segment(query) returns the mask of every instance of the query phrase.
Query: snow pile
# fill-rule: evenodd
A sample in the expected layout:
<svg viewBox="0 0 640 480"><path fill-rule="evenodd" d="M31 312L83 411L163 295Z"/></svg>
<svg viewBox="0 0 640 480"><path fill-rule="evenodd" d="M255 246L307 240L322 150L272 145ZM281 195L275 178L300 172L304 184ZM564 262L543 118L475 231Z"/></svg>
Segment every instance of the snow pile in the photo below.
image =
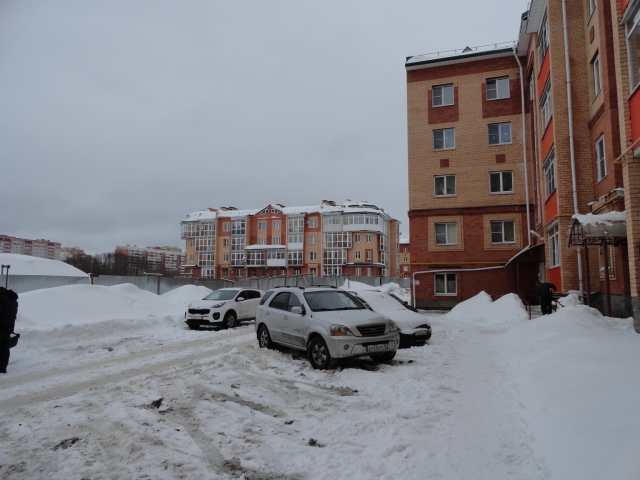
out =
<svg viewBox="0 0 640 480"><path fill-rule="evenodd" d="M10 266L9 275L36 275L59 276L88 277L88 274L66 263L59 261L17 254L0 253L0 264Z"/></svg>
<svg viewBox="0 0 640 480"><path fill-rule="evenodd" d="M181 306L184 311L192 301L202 299L213 291L205 286L187 285L183 286L162 294L161 297Z"/></svg>
<svg viewBox="0 0 640 480"><path fill-rule="evenodd" d="M622 222L626 221L626 212L613 211L601 214L576 214L571 218L575 218L580 224L585 225L599 225L597 224L611 225L615 222Z"/></svg>
<svg viewBox="0 0 640 480"><path fill-rule="evenodd" d="M572 305L559 309L556 313L514 326L503 339L506 357L512 359L514 379L518 387L518 395L525 408L524 418L531 426L531 432L535 440L535 451L542 465L548 465L548 477L554 479L599 479L636 480L640 471L640 413L637 407L640 390L637 368L640 358L640 336L634 332L632 318L622 319L605 317L596 310L583 305Z"/></svg>
<svg viewBox="0 0 640 480"><path fill-rule="evenodd" d="M184 304L201 297L201 288L191 286L179 288L162 296L143 290L131 284L122 284L110 287L91 285L75 285L36 290L21 294L19 298L19 309L16 330L22 333L38 330L49 330L69 325L77 326L95 324L108 321L112 322L169 321L173 322L172 317L181 316L184 312Z"/></svg>
<svg viewBox="0 0 640 480"><path fill-rule="evenodd" d="M472 298L455 306L447 315L448 318L473 323L496 326L503 326L512 323L528 320L529 316L526 310L518 296L514 294L508 294L501 297L494 302L486 292L482 291Z"/></svg>

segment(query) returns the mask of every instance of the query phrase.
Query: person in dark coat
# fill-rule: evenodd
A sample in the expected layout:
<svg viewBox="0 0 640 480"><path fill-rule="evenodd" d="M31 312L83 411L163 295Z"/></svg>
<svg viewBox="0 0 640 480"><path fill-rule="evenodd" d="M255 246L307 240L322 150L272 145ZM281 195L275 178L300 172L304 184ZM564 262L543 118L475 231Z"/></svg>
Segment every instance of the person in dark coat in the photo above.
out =
<svg viewBox="0 0 640 480"><path fill-rule="evenodd" d="M5 289L4 287L0 287L0 373L7 373L6 370L9 360L10 354L9 341L10 335L14 332L16 318L18 309L18 296L14 291Z"/></svg>
<svg viewBox="0 0 640 480"><path fill-rule="evenodd" d="M557 289L553 283L536 281L536 289L540 300L541 310L543 315L552 314L552 302L553 294Z"/></svg>

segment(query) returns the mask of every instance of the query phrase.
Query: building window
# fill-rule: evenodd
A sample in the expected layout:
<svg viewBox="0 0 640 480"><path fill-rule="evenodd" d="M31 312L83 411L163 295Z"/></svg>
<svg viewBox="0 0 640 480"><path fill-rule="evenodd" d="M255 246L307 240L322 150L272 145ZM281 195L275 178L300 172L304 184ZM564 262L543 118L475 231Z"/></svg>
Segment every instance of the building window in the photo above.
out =
<svg viewBox="0 0 640 480"><path fill-rule="evenodd" d="M242 277L243 275L243 269L239 268L238 268L236 272L236 276L238 277Z"/></svg>
<svg viewBox="0 0 640 480"><path fill-rule="evenodd" d="M372 243L372 236L371 234L367 234L366 237L366 243Z"/></svg>
<svg viewBox="0 0 640 480"><path fill-rule="evenodd" d="M514 221L508 220L510 221L491 221L491 233L492 243L494 244L515 243L515 226Z"/></svg>
<svg viewBox="0 0 640 480"><path fill-rule="evenodd" d="M491 124L488 125L489 145L494 145L511 144L511 125L510 121L505 123Z"/></svg>
<svg viewBox="0 0 640 480"><path fill-rule="evenodd" d="M490 172L490 193L513 193L513 175L511 171L503 171L499 172Z"/></svg>
<svg viewBox="0 0 640 480"><path fill-rule="evenodd" d="M509 81L509 77L501 77L499 78L487 79L486 84L486 94L487 100L493 100L506 98L510 98Z"/></svg>
<svg viewBox="0 0 640 480"><path fill-rule="evenodd" d="M357 260L361 259L361 253L360 251L356 251L355 254L355 259L359 259Z"/></svg>
<svg viewBox="0 0 640 480"><path fill-rule="evenodd" d="M543 165L545 180L546 191L547 197L551 196L555 192L556 188L556 175L555 154L553 149L548 156Z"/></svg>
<svg viewBox="0 0 640 480"><path fill-rule="evenodd" d="M369 267L367 267L366 272L366 276L371 276L372 274L372 269Z"/></svg>
<svg viewBox="0 0 640 480"><path fill-rule="evenodd" d="M231 224L229 222L225 222L224 224L223 222L223 231L230 231Z"/></svg>
<svg viewBox="0 0 640 480"><path fill-rule="evenodd" d="M289 250L288 253L288 265L302 265L303 263L303 251L301 250Z"/></svg>
<svg viewBox="0 0 640 480"><path fill-rule="evenodd" d="M315 245L317 242L317 237L316 235L312 235L308 238L310 238L310 242L308 243L313 244Z"/></svg>
<svg viewBox="0 0 640 480"><path fill-rule="evenodd" d="M455 273L441 273L439 274L435 274L435 286L434 290L436 295L456 295L457 291L457 279Z"/></svg>
<svg viewBox="0 0 640 480"><path fill-rule="evenodd" d="M281 228L281 222L278 220L273 222L273 229L276 230L280 230Z"/></svg>
<svg viewBox="0 0 640 480"><path fill-rule="evenodd" d="M557 221L553 226L549 228L548 232L549 236L549 257L550 267L556 267L560 265L559 238L559 231Z"/></svg>
<svg viewBox="0 0 640 480"><path fill-rule="evenodd" d="M454 88L452 83L447 85L435 86L433 88L433 107L452 105L454 104Z"/></svg>
<svg viewBox="0 0 640 480"><path fill-rule="evenodd" d="M223 247L229 247L229 238L224 238L223 241Z"/></svg>
<svg viewBox="0 0 640 480"><path fill-rule="evenodd" d="M259 221L258 224L258 230L266 230L266 221Z"/></svg>
<svg viewBox="0 0 640 480"><path fill-rule="evenodd" d="M317 219L315 218L313 218L309 220L309 227L312 228L317 228Z"/></svg>
<svg viewBox="0 0 640 480"><path fill-rule="evenodd" d="M453 245L457 244L457 225L454 221L453 223L435 223L435 241L436 245Z"/></svg>
<svg viewBox="0 0 640 480"><path fill-rule="evenodd" d="M310 275L315 276L316 276L317 273L317 269L315 268L310 268L309 271Z"/></svg>
<svg viewBox="0 0 640 480"><path fill-rule="evenodd" d="M640 8L634 13L626 23L627 48L628 56L628 68L631 94L640 83Z"/></svg>
<svg viewBox="0 0 640 480"><path fill-rule="evenodd" d="M190 263L194 262L194 254L190 254L189 257L189 262L192 262Z"/></svg>
<svg viewBox="0 0 640 480"><path fill-rule="evenodd" d="M596 161L598 174L598 181L599 181L606 177L606 169L605 152L604 137L602 134L598 139L595 144L596 157Z"/></svg>
<svg viewBox="0 0 640 480"><path fill-rule="evenodd" d="M549 39L548 38L548 27L547 16L546 12L545 12L538 35L538 44L539 60L541 64L543 62L547 52Z"/></svg>
<svg viewBox="0 0 640 480"><path fill-rule="evenodd" d="M456 195L456 175L444 175L442 176L435 176L434 179L435 192L435 196L452 196Z"/></svg>
<svg viewBox="0 0 640 480"><path fill-rule="evenodd" d="M371 250L366 250L366 261L373 261L373 251Z"/></svg>
<svg viewBox="0 0 640 480"><path fill-rule="evenodd" d="M222 271L222 275L223 277L227 277L229 275L229 271L228 268L223 268Z"/></svg>
<svg viewBox="0 0 640 480"><path fill-rule="evenodd" d="M437 151L438 150L455 149L455 131L452 127L448 129L439 129L433 131L433 149Z"/></svg>
<svg viewBox="0 0 640 480"><path fill-rule="evenodd" d="M589 9L590 15L592 14L596 7L596 0L589 0Z"/></svg>
<svg viewBox="0 0 640 480"><path fill-rule="evenodd" d="M229 260L229 254L223 254L223 262L228 262Z"/></svg>
<svg viewBox="0 0 640 480"><path fill-rule="evenodd" d="M407 263L408 261L408 257L404 257L403 260L404 263Z"/></svg>
<svg viewBox="0 0 640 480"><path fill-rule="evenodd" d="M361 241L361 235L359 234L354 234L354 242L356 243L360 243Z"/></svg>
<svg viewBox="0 0 640 480"><path fill-rule="evenodd" d="M258 245L266 245L266 238L264 237L259 237L258 240Z"/></svg>
<svg viewBox="0 0 640 480"><path fill-rule="evenodd" d="M357 276L361 276L361 267L356 267L355 271L355 275Z"/></svg>
<svg viewBox="0 0 640 480"><path fill-rule="evenodd" d="M310 261L316 261L317 259L317 252L313 251L311 253L310 251L309 257Z"/></svg>
<svg viewBox="0 0 640 480"><path fill-rule="evenodd" d="M594 97L600 93L602 87L601 82L601 72L599 55L597 53L596 55L592 62L591 61L593 79Z"/></svg>
<svg viewBox="0 0 640 480"><path fill-rule="evenodd" d="M551 91L551 83L549 79L548 79L543 90L540 101L541 119L543 130L544 130L550 121L553 115L553 107Z"/></svg>
<svg viewBox="0 0 640 480"><path fill-rule="evenodd" d="M281 244L281 240L280 236L275 236L273 237L272 238L272 245L279 245Z"/></svg>

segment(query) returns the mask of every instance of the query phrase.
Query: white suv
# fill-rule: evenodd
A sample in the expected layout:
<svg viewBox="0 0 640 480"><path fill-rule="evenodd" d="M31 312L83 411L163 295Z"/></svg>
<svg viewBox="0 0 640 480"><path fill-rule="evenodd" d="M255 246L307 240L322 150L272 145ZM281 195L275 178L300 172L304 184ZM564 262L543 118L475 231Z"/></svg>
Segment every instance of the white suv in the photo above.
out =
<svg viewBox="0 0 640 480"><path fill-rule="evenodd" d="M370 356L374 361L385 362L392 360L399 345L399 332L394 322L368 309L355 297L346 291L329 287L281 287L267 291L257 307L255 324L259 346L263 348L273 348L275 343L307 352L311 365L316 369L327 369L336 367L338 359L363 356Z"/></svg>
<svg viewBox="0 0 640 480"><path fill-rule="evenodd" d="M205 326L215 326L219 325L228 328L235 328L240 320L247 320L255 318L255 312L263 292L259 290L238 288L223 288L210 293L204 299L190 303L185 314L185 322L190 328L195 329Z"/></svg>

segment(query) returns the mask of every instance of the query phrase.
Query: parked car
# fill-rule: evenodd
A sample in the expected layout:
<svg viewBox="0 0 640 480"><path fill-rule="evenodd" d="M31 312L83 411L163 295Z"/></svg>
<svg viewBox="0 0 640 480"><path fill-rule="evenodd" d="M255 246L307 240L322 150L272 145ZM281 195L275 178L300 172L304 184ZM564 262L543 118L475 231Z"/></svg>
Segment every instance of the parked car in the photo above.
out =
<svg viewBox="0 0 640 480"><path fill-rule="evenodd" d="M264 292L254 289L232 288L223 288L212 292L201 300L190 303L185 313L185 322L190 328L195 329L205 326L223 326L227 328L233 328L237 326L239 321L254 319L257 306Z"/></svg>
<svg viewBox="0 0 640 480"><path fill-rule="evenodd" d="M331 369L337 365L338 360L351 357L370 356L372 360L379 362L387 362L393 359L399 344L399 336L396 323L368 309L353 295L343 290L330 287L279 287L266 292L257 309L255 327L260 348L272 348L277 344L307 352L311 364L314 369Z"/></svg>
<svg viewBox="0 0 640 480"><path fill-rule="evenodd" d="M432 332L431 327L426 318L406 303L396 296L378 291L370 290L359 291L351 292L361 300L372 310L392 320L398 325L400 336L400 348L408 348L414 346L423 346L431 338Z"/></svg>

